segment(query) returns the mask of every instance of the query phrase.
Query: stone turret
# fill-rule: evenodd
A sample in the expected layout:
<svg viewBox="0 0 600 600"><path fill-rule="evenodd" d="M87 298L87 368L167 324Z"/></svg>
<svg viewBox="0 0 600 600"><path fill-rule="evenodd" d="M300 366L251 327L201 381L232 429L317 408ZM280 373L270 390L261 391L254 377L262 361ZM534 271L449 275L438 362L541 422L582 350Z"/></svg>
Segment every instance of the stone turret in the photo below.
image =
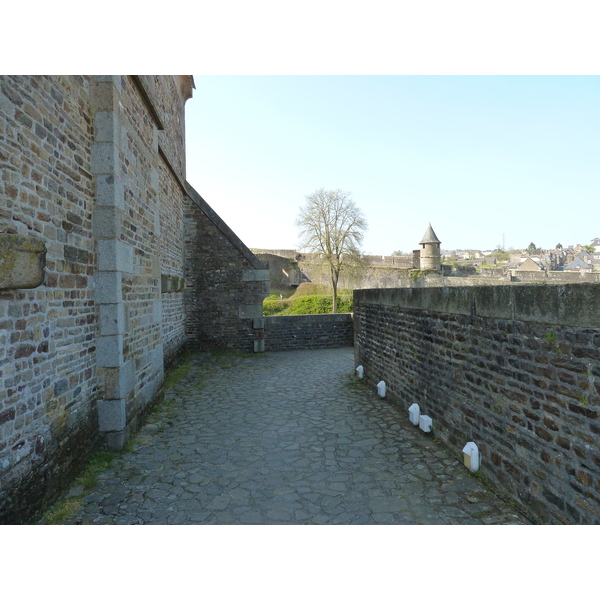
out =
<svg viewBox="0 0 600 600"><path fill-rule="evenodd" d="M421 247L420 254L420 269L423 271L441 271L441 255L440 248L441 242L437 237L430 224L429 225L420 243Z"/></svg>

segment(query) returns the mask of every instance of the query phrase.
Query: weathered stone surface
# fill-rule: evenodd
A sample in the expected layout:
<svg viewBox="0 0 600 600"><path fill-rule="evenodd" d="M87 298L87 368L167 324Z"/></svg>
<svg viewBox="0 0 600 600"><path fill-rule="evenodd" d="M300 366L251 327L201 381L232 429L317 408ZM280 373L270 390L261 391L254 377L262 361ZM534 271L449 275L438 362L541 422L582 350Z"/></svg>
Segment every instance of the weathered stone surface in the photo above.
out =
<svg viewBox="0 0 600 600"><path fill-rule="evenodd" d="M234 346L249 350L263 332L237 316L240 306L254 303L265 282L244 281L243 272L265 269L204 201L193 202L194 190L185 184L184 106L194 84L187 76L147 76L143 83L129 76L0 76L0 197L8 200L0 205L0 237L9 238L9 246L0 248L0 457L2 484L0 492L0 521L29 522L76 471L94 444L100 441L98 406L112 401L125 403L126 415L110 421L124 429L107 433L102 440L114 448L123 443L160 396L165 369L182 353L194 327L185 330L188 311L200 318L217 337L209 342L214 346L224 337ZM187 310L183 292L188 276L202 302L211 295L209 281L218 286L224 278L231 284L226 293L216 298L224 319L192 300ZM22 236L40 241L39 254L16 252L19 258L47 255L35 278L8 252ZM170 281L169 293L161 294L161 273ZM211 233L205 245L200 245L204 225ZM206 221L195 230L195 218ZM190 250L186 267L186 244Z"/></svg>
<svg viewBox="0 0 600 600"><path fill-rule="evenodd" d="M0 233L0 290L15 289L29 289L38 287L43 284L46 259L46 248L44 242L40 239L22 235Z"/></svg>
<svg viewBox="0 0 600 600"><path fill-rule="evenodd" d="M263 317L262 301L269 293L265 289L266 265L258 260L200 196L188 186L188 202L186 206L186 228L188 260L187 281L185 292L186 303L189 309L187 320L187 333L190 346L197 349L226 348L252 352L261 332L253 326L255 320Z"/></svg>
<svg viewBox="0 0 600 600"><path fill-rule="evenodd" d="M363 364L367 380L373 385L383 378L387 384L387 395L406 411L413 401L434 420L435 435L447 441L459 456L465 441L474 441L480 448L483 472L520 502L534 510L542 520L559 523L598 523L598 517L578 501L592 493L592 502L600 503L600 492L584 492L576 473L586 473L593 482L600 481L600 468L588 469L591 463L585 448L592 448L598 436L593 424L599 417L600 397L589 381L600 364L600 355L594 343L600 321L600 284L574 284L562 286L520 286L450 289L355 290L356 365ZM550 500L560 495L562 503Z"/></svg>
<svg viewBox="0 0 600 600"><path fill-rule="evenodd" d="M68 523L95 524L133 522L143 524L392 524L529 524L528 520L488 490L429 436L422 435L394 405L381 399L366 386L350 385L353 368L351 347L342 349L273 353L257 357L212 357L199 353L190 360L191 369L181 382L167 391L168 406L158 407L130 451L99 478L98 484L84 496L78 513ZM304 385L289 388L302 372ZM353 454L358 444L363 450Z"/></svg>
<svg viewBox="0 0 600 600"><path fill-rule="evenodd" d="M341 314L309 315L273 316L264 317L265 337L265 347L267 351L336 348L353 345L354 333L353 319L352 314Z"/></svg>

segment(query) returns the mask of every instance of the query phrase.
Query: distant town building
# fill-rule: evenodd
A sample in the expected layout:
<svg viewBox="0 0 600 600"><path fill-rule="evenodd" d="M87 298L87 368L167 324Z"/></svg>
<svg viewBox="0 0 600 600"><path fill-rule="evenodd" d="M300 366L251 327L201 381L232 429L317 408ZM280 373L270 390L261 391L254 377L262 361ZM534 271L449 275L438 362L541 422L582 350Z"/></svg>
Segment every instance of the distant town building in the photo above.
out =
<svg viewBox="0 0 600 600"><path fill-rule="evenodd" d="M527 257L518 267L518 271L540 271L544 270L539 259L536 261L531 257Z"/></svg>
<svg viewBox="0 0 600 600"><path fill-rule="evenodd" d="M574 270L581 271L583 270L588 271L592 271L592 265L585 262L580 256L576 256L571 263L564 267L565 270Z"/></svg>

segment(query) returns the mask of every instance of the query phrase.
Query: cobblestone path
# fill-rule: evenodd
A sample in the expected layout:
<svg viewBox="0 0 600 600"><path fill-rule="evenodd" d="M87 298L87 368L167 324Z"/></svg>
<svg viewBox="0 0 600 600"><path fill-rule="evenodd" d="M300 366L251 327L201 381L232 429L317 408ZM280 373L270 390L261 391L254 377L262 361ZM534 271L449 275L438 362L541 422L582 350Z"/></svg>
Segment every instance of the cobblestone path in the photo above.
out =
<svg viewBox="0 0 600 600"><path fill-rule="evenodd" d="M353 379L353 353L351 347L337 350L305 351L220 357L198 354L191 359L193 368L179 384L167 390L166 402L143 427L131 451L118 459L84 498L79 511L71 523L96 524L511 524L528 523L513 509L489 492L435 441L410 424L406 415Z"/></svg>

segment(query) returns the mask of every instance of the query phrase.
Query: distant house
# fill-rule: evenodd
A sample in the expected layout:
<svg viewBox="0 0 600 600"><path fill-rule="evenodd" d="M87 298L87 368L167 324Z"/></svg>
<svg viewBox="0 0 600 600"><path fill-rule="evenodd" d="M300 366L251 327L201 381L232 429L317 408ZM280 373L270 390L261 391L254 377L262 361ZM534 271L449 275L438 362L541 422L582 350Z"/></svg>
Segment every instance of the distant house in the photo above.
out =
<svg viewBox="0 0 600 600"><path fill-rule="evenodd" d="M541 263L537 261L530 257L528 257L518 266L517 270L522 271L541 271L545 270Z"/></svg>
<svg viewBox="0 0 600 600"><path fill-rule="evenodd" d="M592 265L587 263L580 257L576 256L572 262L564 267L564 270L589 271L593 270L592 269Z"/></svg>

